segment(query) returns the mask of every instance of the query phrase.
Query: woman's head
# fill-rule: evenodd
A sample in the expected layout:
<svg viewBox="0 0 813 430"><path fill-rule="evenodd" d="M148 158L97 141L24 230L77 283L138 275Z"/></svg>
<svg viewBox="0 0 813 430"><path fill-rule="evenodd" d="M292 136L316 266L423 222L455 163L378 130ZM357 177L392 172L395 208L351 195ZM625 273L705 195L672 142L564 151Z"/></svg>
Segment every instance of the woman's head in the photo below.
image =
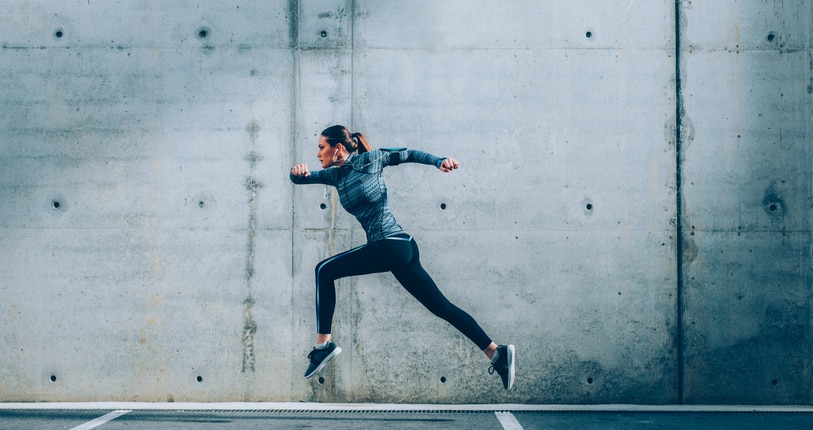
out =
<svg viewBox="0 0 813 430"><path fill-rule="evenodd" d="M340 165L344 162L349 155L355 152L361 153L370 151L370 147L364 136L360 133L350 133L346 127L339 125L334 125L323 130L318 143L319 151L317 155L321 163L323 168Z"/></svg>
<svg viewBox="0 0 813 430"><path fill-rule="evenodd" d="M360 153L367 152L371 149L365 137L360 133L350 133L348 129L341 125L334 125L323 130L321 134L327 144L334 148L341 144L344 150L350 153L358 151Z"/></svg>

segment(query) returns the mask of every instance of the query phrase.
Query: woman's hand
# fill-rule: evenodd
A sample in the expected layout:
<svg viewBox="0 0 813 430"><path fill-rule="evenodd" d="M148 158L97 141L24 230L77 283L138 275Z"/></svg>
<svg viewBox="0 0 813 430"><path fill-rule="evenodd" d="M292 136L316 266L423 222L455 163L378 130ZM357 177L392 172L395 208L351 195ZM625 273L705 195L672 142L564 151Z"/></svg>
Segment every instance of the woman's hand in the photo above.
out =
<svg viewBox="0 0 813 430"><path fill-rule="evenodd" d="M459 162L451 158L447 158L442 161L442 162L440 166L440 170L443 172L450 172L455 169L459 168Z"/></svg>
<svg viewBox="0 0 813 430"><path fill-rule="evenodd" d="M296 165L292 168L291 173L292 175L297 176L307 177L311 174L310 173L306 164L302 163Z"/></svg>

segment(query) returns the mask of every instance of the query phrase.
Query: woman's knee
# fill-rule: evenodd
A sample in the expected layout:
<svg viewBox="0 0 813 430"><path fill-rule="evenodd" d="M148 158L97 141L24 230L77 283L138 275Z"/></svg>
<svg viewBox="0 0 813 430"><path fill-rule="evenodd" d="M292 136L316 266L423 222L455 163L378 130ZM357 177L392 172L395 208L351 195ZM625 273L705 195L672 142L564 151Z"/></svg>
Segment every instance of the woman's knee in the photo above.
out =
<svg viewBox="0 0 813 430"><path fill-rule="evenodd" d="M459 318L461 311L459 308L447 300L437 301L429 303L426 306L432 313L441 318L448 321L452 321Z"/></svg>
<svg viewBox="0 0 813 430"><path fill-rule="evenodd" d="M335 267L336 261L334 260L326 260L317 264L315 268L315 278L320 281L325 280L332 280L336 278L334 274L336 266Z"/></svg>

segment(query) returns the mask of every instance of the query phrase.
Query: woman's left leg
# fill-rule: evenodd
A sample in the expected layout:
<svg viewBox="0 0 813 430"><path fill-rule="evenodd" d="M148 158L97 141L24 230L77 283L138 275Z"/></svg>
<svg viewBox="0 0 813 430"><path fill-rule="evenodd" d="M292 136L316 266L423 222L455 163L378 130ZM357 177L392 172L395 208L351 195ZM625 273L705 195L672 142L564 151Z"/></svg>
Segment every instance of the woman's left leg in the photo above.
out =
<svg viewBox="0 0 813 430"><path fill-rule="evenodd" d="M412 255L408 264L393 270L393 274L406 290L435 315L447 321L474 343L487 355L493 355L496 346L485 332L472 316L452 303L444 296L428 273L423 268L420 263L418 246L412 238Z"/></svg>
<svg viewBox="0 0 813 430"><path fill-rule="evenodd" d="M495 372L499 374L506 390L511 389L514 383L515 375L515 345L496 345L473 318L467 313L450 302L440 291L434 282L420 264L417 244L412 239L412 258L408 264L392 271L402 285L431 312L449 322L479 347L491 361L490 373Z"/></svg>

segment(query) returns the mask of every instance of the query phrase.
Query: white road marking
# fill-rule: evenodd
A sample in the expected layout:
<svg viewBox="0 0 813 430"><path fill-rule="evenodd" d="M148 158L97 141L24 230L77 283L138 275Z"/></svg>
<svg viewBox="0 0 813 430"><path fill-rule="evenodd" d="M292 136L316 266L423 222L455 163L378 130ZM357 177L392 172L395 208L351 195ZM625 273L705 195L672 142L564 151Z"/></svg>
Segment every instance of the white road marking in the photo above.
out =
<svg viewBox="0 0 813 430"><path fill-rule="evenodd" d="M509 412L494 412L500 422L504 430L523 430L523 428L513 414Z"/></svg>
<svg viewBox="0 0 813 430"><path fill-rule="evenodd" d="M79 426L73 428L70 430L89 430L95 428L121 416L131 412L131 410L117 410L109 413L101 417L95 419Z"/></svg>

